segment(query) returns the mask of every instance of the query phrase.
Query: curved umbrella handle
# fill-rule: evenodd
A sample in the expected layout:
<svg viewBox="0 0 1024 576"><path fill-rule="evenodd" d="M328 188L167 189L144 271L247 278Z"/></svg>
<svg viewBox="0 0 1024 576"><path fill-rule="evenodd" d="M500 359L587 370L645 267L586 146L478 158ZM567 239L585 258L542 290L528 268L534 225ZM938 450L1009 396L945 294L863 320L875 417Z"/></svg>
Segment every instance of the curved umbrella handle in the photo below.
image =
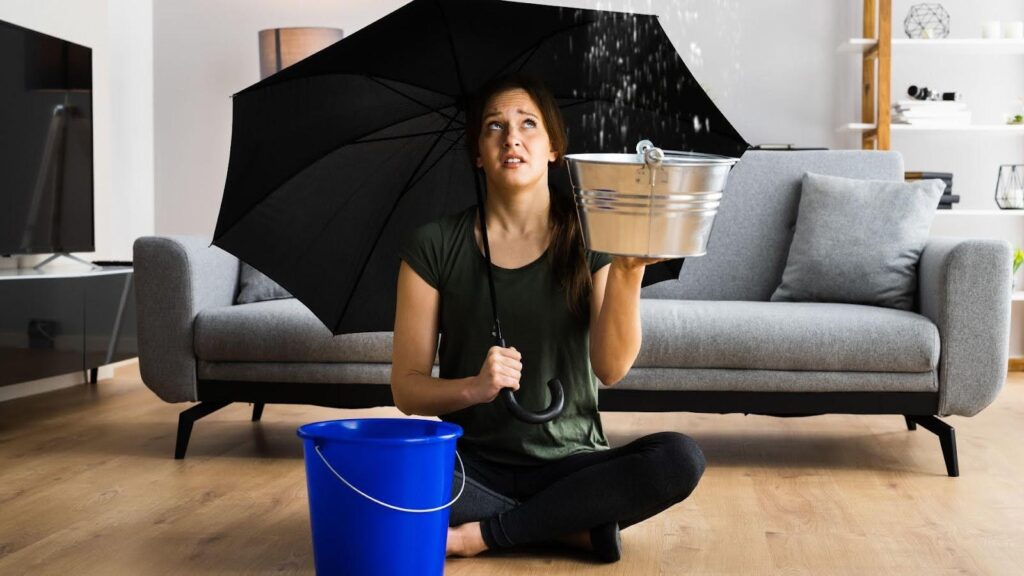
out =
<svg viewBox="0 0 1024 576"><path fill-rule="evenodd" d="M507 407L515 417L524 422L535 424L539 424L547 422L558 416L562 411L564 407L564 395L562 386L559 380L556 378L549 380L548 385L551 396L551 402L547 409L541 412L534 413L527 410L518 403L511 389L507 388L502 389L500 394Z"/></svg>

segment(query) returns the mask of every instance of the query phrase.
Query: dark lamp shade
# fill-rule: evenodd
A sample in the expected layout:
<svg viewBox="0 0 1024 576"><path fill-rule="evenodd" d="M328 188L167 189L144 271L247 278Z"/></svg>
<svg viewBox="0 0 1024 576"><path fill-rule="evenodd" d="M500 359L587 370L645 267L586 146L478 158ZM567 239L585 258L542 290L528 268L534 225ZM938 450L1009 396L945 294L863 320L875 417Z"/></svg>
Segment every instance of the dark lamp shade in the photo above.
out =
<svg viewBox="0 0 1024 576"><path fill-rule="evenodd" d="M334 28L304 27L271 29L259 31L260 69L261 80L313 54L342 39L344 31Z"/></svg>

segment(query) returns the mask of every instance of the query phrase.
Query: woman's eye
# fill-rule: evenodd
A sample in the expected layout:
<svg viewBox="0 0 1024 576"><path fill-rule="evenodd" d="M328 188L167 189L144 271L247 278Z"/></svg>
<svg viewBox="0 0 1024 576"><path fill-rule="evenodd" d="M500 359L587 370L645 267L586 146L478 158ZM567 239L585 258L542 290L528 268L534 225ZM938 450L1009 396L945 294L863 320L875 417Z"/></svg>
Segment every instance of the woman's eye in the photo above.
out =
<svg viewBox="0 0 1024 576"><path fill-rule="evenodd" d="M531 128L535 128L537 125L536 121L532 119L528 119L523 122L525 127Z"/></svg>
<svg viewBox="0 0 1024 576"><path fill-rule="evenodd" d="M492 122L488 123L487 128L489 130L499 130L503 129L502 123L495 121Z"/></svg>

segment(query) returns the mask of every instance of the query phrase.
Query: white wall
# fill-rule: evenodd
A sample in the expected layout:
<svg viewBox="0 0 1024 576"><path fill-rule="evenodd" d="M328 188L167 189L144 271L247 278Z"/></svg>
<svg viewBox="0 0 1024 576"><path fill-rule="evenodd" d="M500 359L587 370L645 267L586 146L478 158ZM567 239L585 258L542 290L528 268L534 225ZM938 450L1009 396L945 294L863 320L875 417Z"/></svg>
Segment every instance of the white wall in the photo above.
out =
<svg viewBox="0 0 1024 576"><path fill-rule="evenodd" d="M139 236L155 234L154 199L154 107L153 0L109 0L109 6L110 99L113 110L111 130L111 186L113 202L108 208L109 220L115 240L108 252L111 259L131 260L132 256L132 244Z"/></svg>

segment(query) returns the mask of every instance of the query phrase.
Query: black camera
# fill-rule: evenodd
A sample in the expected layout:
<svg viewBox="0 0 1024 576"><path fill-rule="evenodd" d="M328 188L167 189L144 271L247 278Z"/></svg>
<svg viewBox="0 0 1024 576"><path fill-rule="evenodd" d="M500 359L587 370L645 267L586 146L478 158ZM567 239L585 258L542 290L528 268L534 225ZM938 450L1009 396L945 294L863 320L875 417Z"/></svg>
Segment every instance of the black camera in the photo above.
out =
<svg viewBox="0 0 1024 576"><path fill-rule="evenodd" d="M919 100L944 101L957 101L961 100L961 94L958 92L935 92L924 86L919 87L915 85L910 85L906 93L912 98Z"/></svg>

